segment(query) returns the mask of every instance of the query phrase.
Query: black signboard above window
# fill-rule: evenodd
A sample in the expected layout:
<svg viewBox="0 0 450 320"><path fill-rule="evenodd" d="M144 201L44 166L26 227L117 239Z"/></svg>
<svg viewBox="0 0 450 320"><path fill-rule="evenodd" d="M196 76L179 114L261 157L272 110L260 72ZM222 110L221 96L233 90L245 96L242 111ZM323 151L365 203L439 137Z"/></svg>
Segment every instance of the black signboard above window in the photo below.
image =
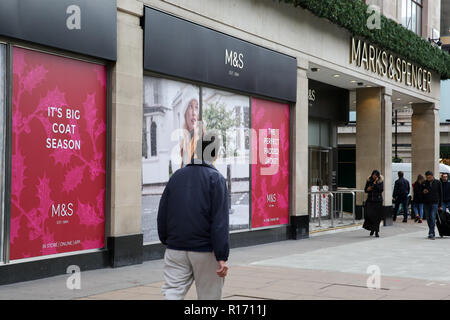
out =
<svg viewBox="0 0 450 320"><path fill-rule="evenodd" d="M249 93L292 102L296 102L297 70L297 62L295 58L253 44L153 9L145 7L144 32L144 69L154 72L227 88Z"/></svg>
<svg viewBox="0 0 450 320"><path fill-rule="evenodd" d="M114 61L117 59L117 0L0 0L0 35L36 43L74 52Z"/></svg>
<svg viewBox="0 0 450 320"><path fill-rule="evenodd" d="M309 117L317 118L335 121L339 123L347 123L349 120L349 115L350 93L348 90L337 87L310 79L308 79L308 85Z"/></svg>

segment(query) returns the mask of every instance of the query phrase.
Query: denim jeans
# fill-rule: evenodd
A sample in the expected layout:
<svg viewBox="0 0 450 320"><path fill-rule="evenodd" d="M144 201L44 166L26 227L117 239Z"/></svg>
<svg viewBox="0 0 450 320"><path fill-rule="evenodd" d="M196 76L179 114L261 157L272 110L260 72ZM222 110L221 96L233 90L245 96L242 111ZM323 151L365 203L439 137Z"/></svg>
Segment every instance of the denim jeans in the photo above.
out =
<svg viewBox="0 0 450 320"><path fill-rule="evenodd" d="M424 203L423 207L425 216L426 218L429 229L429 236L434 237L435 237L435 231L436 217L438 209L438 204L436 203Z"/></svg>
<svg viewBox="0 0 450 320"><path fill-rule="evenodd" d="M403 198L405 199L396 199L395 202L394 214L393 215L394 220L396 220L400 204L402 205L403 214L404 216L404 220L407 220L408 214L408 198Z"/></svg>
<svg viewBox="0 0 450 320"><path fill-rule="evenodd" d="M419 216L422 220L423 216L423 203L413 203L413 207L415 215L415 216Z"/></svg>
<svg viewBox="0 0 450 320"><path fill-rule="evenodd" d="M450 211L450 202L442 202L442 210L445 212L447 209L447 207Z"/></svg>

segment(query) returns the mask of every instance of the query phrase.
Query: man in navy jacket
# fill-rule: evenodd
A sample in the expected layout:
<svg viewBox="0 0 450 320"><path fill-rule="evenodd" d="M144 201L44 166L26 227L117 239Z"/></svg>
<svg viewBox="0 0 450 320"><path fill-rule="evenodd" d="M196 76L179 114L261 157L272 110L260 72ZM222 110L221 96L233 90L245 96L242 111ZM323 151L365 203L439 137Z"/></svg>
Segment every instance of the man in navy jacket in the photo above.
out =
<svg viewBox="0 0 450 320"><path fill-rule="evenodd" d="M195 279L198 298L212 300L221 299L224 280L228 268L226 264L229 253L229 214L226 181L222 174L211 164L215 159L218 148L217 141L214 136L209 135L209 139L206 135L197 143L194 157L189 165L176 171L170 179L164 191L160 202L157 221L160 241L166 246L164 273L165 283L162 289L166 299L171 300L183 299Z"/></svg>
<svg viewBox="0 0 450 320"><path fill-rule="evenodd" d="M408 196L410 192L410 185L408 180L404 178L404 174L401 170L398 173L398 178L395 182L393 194L392 198L395 202L395 206L393 216L393 221L396 221L397 216L400 204L402 205L402 208L404 217L403 222L406 223L408 215Z"/></svg>

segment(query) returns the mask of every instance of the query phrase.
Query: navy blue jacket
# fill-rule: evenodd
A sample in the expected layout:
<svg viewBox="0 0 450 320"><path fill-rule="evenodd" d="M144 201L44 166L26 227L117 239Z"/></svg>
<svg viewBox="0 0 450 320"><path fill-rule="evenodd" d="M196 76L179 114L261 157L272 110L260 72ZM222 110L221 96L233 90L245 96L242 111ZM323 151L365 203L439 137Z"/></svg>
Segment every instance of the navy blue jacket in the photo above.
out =
<svg viewBox="0 0 450 320"><path fill-rule="evenodd" d="M406 199L410 192L410 186L409 181L402 177L395 181L394 189L393 194L393 198L397 198L395 199L398 200Z"/></svg>
<svg viewBox="0 0 450 320"><path fill-rule="evenodd" d="M157 220L160 241L170 249L203 252L214 252L217 261L223 260L227 262L229 254L229 212L227 188L225 179L215 167L203 161L200 165L192 163L176 171L170 179L164 191L160 202Z"/></svg>
<svg viewBox="0 0 450 320"><path fill-rule="evenodd" d="M443 202L450 202L450 181L444 182L441 179L442 189L442 194Z"/></svg>

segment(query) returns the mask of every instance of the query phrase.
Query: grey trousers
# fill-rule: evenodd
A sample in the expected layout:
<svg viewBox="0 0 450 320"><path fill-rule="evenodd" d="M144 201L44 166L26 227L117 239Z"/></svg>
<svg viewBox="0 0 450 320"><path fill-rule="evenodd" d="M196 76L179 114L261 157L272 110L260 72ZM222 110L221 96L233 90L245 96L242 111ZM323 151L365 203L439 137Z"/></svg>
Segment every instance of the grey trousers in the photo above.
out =
<svg viewBox="0 0 450 320"><path fill-rule="evenodd" d="M162 288L162 292L167 300L183 300L195 279L197 295L199 300L220 300L222 297L222 290L224 282L224 278L219 277L215 272L219 267L213 252L197 252L166 249L164 259L164 275L165 283Z"/></svg>

